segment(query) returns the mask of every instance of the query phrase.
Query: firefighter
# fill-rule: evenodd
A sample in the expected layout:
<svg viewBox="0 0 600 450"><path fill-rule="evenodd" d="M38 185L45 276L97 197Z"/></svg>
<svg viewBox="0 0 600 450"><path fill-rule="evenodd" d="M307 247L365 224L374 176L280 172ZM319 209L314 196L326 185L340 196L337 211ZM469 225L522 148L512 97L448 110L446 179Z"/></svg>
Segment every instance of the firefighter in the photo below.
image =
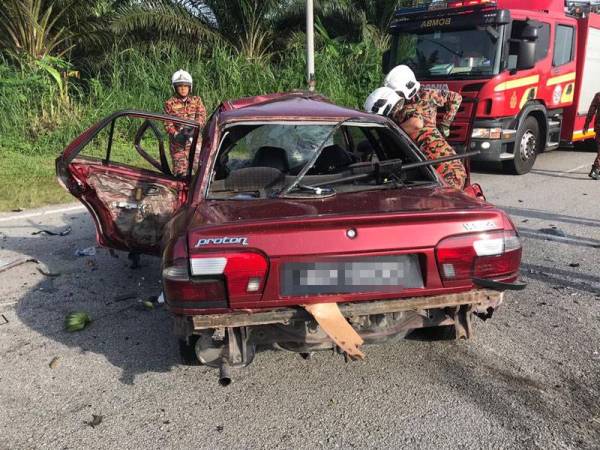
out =
<svg viewBox="0 0 600 450"><path fill-rule="evenodd" d="M600 109L600 92L595 94L594 98L589 109L583 129L585 135L588 131L590 125L595 116L594 126L594 130L596 134L595 139L598 154L592 166L591 172L589 173L589 177L595 180L600 180Z"/></svg>
<svg viewBox="0 0 600 450"><path fill-rule="evenodd" d="M401 65L394 68L387 76L385 80L385 86L397 92L404 100L402 107L396 107L389 117L402 127L417 144L428 159L432 160L444 157L457 155L456 153L446 140L450 133L450 126L462 102L462 98L459 93L443 90L422 88L409 66ZM436 169L447 184L460 190L465 187L467 176L466 170L460 159L440 164ZM444 108L445 113L441 123L437 124L437 113L439 108Z"/></svg>
<svg viewBox="0 0 600 450"><path fill-rule="evenodd" d="M202 128L206 123L206 110L200 97L191 95L193 84L192 76L187 72L183 70L179 70L172 75L172 85L175 95L166 101L164 108L165 114L187 119L197 122ZM173 174L176 176L186 176L188 171L189 161L189 155L191 148L193 133L193 129L171 122L166 122L166 130L169 135L170 146L170 150L173 166ZM199 158L199 151L196 151L194 160L196 165Z"/></svg>

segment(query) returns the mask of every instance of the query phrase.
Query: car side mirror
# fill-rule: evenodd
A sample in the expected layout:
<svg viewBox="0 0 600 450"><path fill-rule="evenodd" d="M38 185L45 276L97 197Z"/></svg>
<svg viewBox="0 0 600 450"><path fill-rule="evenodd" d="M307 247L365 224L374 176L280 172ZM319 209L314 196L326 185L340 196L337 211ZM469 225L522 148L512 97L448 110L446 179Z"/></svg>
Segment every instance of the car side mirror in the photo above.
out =
<svg viewBox="0 0 600 450"><path fill-rule="evenodd" d="M391 68L390 69L391 52L392 51L388 50L383 53L382 58L382 70L385 75L386 75L390 72Z"/></svg>

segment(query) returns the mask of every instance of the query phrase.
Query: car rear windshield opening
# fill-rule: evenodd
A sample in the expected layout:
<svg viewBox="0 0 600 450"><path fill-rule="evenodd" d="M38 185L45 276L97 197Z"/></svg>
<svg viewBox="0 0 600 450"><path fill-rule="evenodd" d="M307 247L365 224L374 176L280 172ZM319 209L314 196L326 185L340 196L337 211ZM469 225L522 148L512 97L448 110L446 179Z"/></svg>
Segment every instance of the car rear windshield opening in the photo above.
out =
<svg viewBox="0 0 600 450"><path fill-rule="evenodd" d="M422 159L415 153L415 148L406 137L381 124L371 123L322 124L318 123L258 123L240 124L228 127L224 134L213 169L208 197L215 199L244 199L263 198L292 184L320 149L320 155L301 179L304 185L320 184L353 176L358 169L362 173L381 162L400 159L404 163L416 162ZM402 186L418 183L435 182L435 178L430 170L421 168L402 172ZM335 183L335 189L338 193L374 189L372 180Z"/></svg>

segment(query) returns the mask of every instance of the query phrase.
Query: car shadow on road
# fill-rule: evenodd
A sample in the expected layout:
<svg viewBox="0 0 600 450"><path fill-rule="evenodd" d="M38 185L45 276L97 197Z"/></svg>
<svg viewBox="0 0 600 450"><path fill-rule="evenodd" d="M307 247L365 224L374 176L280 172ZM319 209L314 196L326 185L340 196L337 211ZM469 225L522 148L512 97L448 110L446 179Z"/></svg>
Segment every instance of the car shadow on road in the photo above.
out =
<svg viewBox="0 0 600 450"><path fill-rule="evenodd" d="M91 353L104 356L112 365L121 369L120 381L125 384L134 384L137 375L156 372L167 372L180 362L176 342L172 332L172 319L164 306L156 305L151 310L143 306L142 301L160 294L160 262L158 258L143 257L141 268L132 271L126 253L119 253L114 258L107 249L97 248L95 256L81 257L74 256L76 249L95 245L92 228L87 211L63 216L64 227L48 227L53 231L64 230L68 225L74 230L67 236L40 235L16 238L9 236L2 241L2 249L23 254L39 260L56 277L45 277L40 281L22 288L26 290L18 301L16 308L17 317L25 325L41 336L86 354ZM64 318L71 311L82 311L88 313L93 321L84 331L69 333L64 328ZM24 281L36 270L31 267L22 266L0 274L1 280L14 275L20 270L27 272ZM31 224L32 229L49 229L44 226Z"/></svg>

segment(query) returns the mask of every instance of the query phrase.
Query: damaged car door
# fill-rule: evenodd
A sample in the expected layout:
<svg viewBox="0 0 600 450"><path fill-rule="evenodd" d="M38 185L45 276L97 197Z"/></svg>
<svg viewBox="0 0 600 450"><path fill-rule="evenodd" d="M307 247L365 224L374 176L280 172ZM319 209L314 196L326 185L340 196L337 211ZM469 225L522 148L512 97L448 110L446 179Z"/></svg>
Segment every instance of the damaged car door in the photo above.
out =
<svg viewBox="0 0 600 450"><path fill-rule="evenodd" d="M68 191L82 202L91 213L96 225L98 243L106 247L138 253L159 254L163 228L178 209L186 202L189 182L196 168L191 164L186 177L175 177L172 173L168 154L169 142L165 127L166 122L173 122L189 130L190 162L194 160L194 153L199 141L200 125L191 121L163 115L131 111L122 111L109 116L87 130L72 142L55 162L59 181Z"/></svg>

